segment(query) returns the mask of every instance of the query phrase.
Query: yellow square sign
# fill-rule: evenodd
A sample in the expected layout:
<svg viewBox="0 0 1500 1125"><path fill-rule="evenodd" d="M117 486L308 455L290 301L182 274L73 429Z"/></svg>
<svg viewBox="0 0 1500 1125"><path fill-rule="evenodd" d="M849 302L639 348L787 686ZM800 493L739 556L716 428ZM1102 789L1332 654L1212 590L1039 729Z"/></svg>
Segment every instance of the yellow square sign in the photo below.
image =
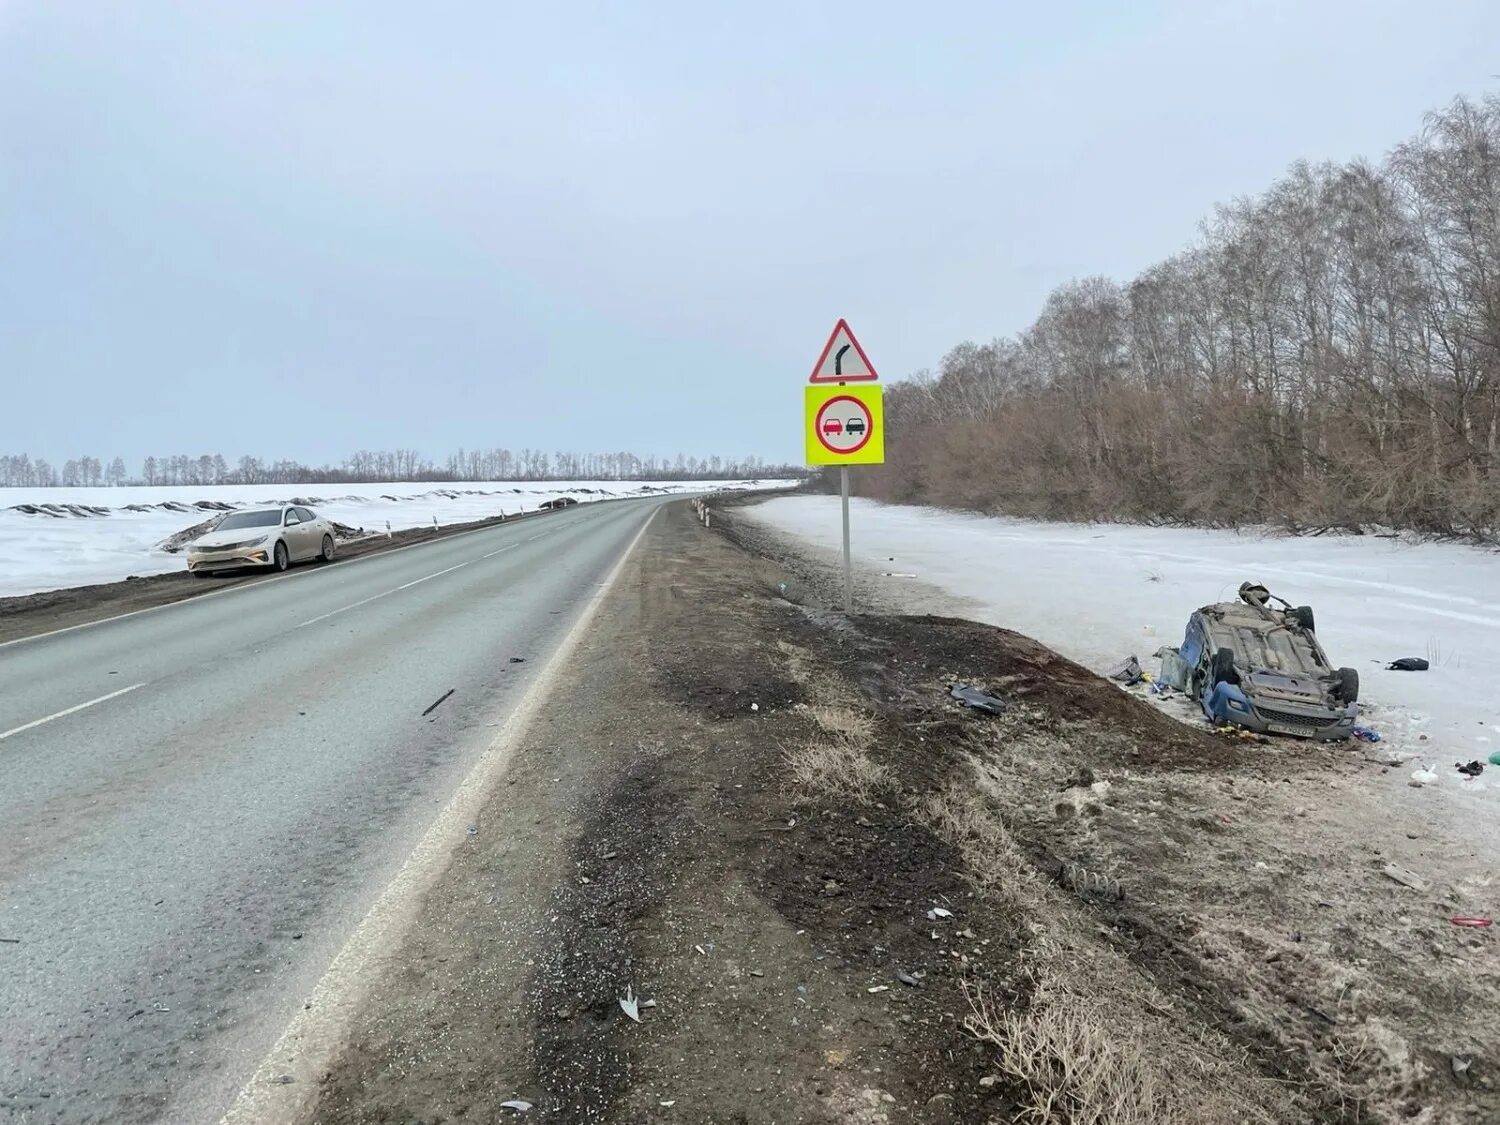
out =
<svg viewBox="0 0 1500 1125"><path fill-rule="evenodd" d="M882 388L879 384L843 385L820 384L805 387L805 439L807 464L819 465L880 464L884 462L884 442Z"/></svg>

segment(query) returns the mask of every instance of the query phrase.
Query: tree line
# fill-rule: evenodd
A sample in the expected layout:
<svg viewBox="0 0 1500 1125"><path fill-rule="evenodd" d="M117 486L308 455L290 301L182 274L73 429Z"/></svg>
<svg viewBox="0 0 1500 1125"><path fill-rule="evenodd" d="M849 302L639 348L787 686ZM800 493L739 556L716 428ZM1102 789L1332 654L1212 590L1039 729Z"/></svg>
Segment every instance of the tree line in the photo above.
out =
<svg viewBox="0 0 1500 1125"><path fill-rule="evenodd" d="M57 468L46 460L25 455L0 455L0 487L116 486L129 485L212 485L484 481L609 480L717 480L796 477L807 474L803 466L767 464L755 456L737 459L714 456L641 457L627 452L585 454L496 448L485 450L457 450L438 465L414 450L359 451L335 466L311 467L292 460L267 461L244 455L232 465L220 454L147 456L137 475L130 474L122 457L105 464L93 457L72 458Z"/></svg>
<svg viewBox="0 0 1500 1125"><path fill-rule="evenodd" d="M1095 276L1055 289L1032 325L1018 336L957 345L938 366L890 387L886 393L887 464L856 473L857 490L877 498L1052 518L1185 522L1224 526L1275 522L1295 529L1388 527L1492 539L1500 528L1500 97L1461 99L1426 117L1423 130L1377 163L1297 164L1265 193L1219 207L1195 244L1124 284Z"/></svg>

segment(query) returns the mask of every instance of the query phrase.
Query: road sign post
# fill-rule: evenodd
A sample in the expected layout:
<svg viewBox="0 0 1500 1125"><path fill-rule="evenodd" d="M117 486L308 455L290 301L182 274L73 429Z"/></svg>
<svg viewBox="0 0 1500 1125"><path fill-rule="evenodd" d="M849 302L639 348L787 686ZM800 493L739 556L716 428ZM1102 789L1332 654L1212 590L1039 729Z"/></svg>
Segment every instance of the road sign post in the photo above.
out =
<svg viewBox="0 0 1500 1125"><path fill-rule="evenodd" d="M876 372L845 320L839 319L811 373L805 393L804 416L806 457L809 464L840 466L844 579L843 602L845 614L853 613L849 464L881 464L884 460L883 399Z"/></svg>

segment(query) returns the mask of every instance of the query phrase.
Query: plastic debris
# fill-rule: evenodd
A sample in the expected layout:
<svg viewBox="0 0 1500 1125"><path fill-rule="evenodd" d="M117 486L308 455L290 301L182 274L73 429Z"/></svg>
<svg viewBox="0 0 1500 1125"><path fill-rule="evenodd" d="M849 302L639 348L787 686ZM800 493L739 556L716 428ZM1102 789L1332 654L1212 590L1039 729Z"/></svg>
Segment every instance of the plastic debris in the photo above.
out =
<svg viewBox="0 0 1500 1125"><path fill-rule="evenodd" d="M1378 742L1382 740L1382 736L1377 732L1371 728L1360 726L1356 726L1351 729L1351 736L1364 742Z"/></svg>
<svg viewBox="0 0 1500 1125"><path fill-rule="evenodd" d="M1419 787L1426 784L1430 784L1437 781L1437 774L1423 765L1411 774L1411 783Z"/></svg>
<svg viewBox="0 0 1500 1125"><path fill-rule="evenodd" d="M1412 671L1428 671L1430 667L1428 660L1418 657L1405 657L1393 661L1386 665L1387 670Z"/></svg>
<svg viewBox="0 0 1500 1125"><path fill-rule="evenodd" d="M528 1101L520 1099L514 1099L501 1103L501 1108L510 1109L519 1112L525 1112L533 1109L533 1104Z"/></svg>
<svg viewBox="0 0 1500 1125"><path fill-rule="evenodd" d="M983 692L973 686L964 684L953 684L950 689L950 696L972 709L998 715L1004 713L1008 708L1008 704L1003 699Z"/></svg>
<svg viewBox="0 0 1500 1125"><path fill-rule="evenodd" d="M890 986L886 985L878 985L867 988L867 992L873 994L886 992L890 990Z"/></svg>
<svg viewBox="0 0 1500 1125"><path fill-rule="evenodd" d="M627 986L627 992L625 997L619 999L619 1006L630 1019L638 1024L642 1022L639 1013L639 1004L630 986Z"/></svg>
<svg viewBox="0 0 1500 1125"><path fill-rule="evenodd" d="M1450 923L1457 926L1472 928L1486 928L1493 925L1493 920L1487 918L1463 916L1456 916L1449 919Z"/></svg>
<svg viewBox="0 0 1500 1125"><path fill-rule="evenodd" d="M1412 871L1393 864L1387 864L1382 869L1382 873L1387 877L1400 884L1420 893L1425 892L1428 887L1427 881Z"/></svg>
<svg viewBox="0 0 1500 1125"><path fill-rule="evenodd" d="M930 920L945 919L952 917L952 912L946 908L940 907L934 907L927 912L927 917Z"/></svg>
<svg viewBox="0 0 1500 1125"><path fill-rule="evenodd" d="M676 1098L671 1100L667 1100L659 1101L659 1106L663 1108L670 1108L676 1104Z"/></svg>
<svg viewBox="0 0 1500 1125"><path fill-rule="evenodd" d="M1131 655L1128 659L1107 673L1109 678L1123 683L1128 686L1141 682L1143 678L1143 672L1138 659L1135 655Z"/></svg>
<svg viewBox="0 0 1500 1125"><path fill-rule="evenodd" d="M518 664L526 662L524 658L513 656L509 658L509 663L514 664Z"/></svg>
<svg viewBox="0 0 1500 1125"><path fill-rule="evenodd" d="M899 982L912 987L921 987L921 982L919 978L898 968L895 973L896 978Z"/></svg>
<svg viewBox="0 0 1500 1125"><path fill-rule="evenodd" d="M1478 777L1484 771L1484 764L1477 760L1471 760L1468 764L1455 763L1455 767L1458 772L1472 778Z"/></svg>
<svg viewBox="0 0 1500 1125"><path fill-rule="evenodd" d="M1500 751L1495 751L1490 754L1488 760L1491 765L1500 765Z"/></svg>
<svg viewBox="0 0 1500 1125"><path fill-rule="evenodd" d="M469 825L466 829L466 834L470 836L474 836L478 834L478 828L474 825Z"/></svg>

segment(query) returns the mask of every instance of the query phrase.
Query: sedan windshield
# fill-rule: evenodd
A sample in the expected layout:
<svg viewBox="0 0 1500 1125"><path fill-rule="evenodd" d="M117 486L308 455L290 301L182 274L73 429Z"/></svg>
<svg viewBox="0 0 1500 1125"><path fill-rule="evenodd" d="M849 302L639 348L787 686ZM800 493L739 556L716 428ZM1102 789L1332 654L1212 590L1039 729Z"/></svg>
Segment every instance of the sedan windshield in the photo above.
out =
<svg viewBox="0 0 1500 1125"><path fill-rule="evenodd" d="M233 513L225 517L215 530L231 530L245 528L279 526L283 517L279 510L257 511Z"/></svg>

